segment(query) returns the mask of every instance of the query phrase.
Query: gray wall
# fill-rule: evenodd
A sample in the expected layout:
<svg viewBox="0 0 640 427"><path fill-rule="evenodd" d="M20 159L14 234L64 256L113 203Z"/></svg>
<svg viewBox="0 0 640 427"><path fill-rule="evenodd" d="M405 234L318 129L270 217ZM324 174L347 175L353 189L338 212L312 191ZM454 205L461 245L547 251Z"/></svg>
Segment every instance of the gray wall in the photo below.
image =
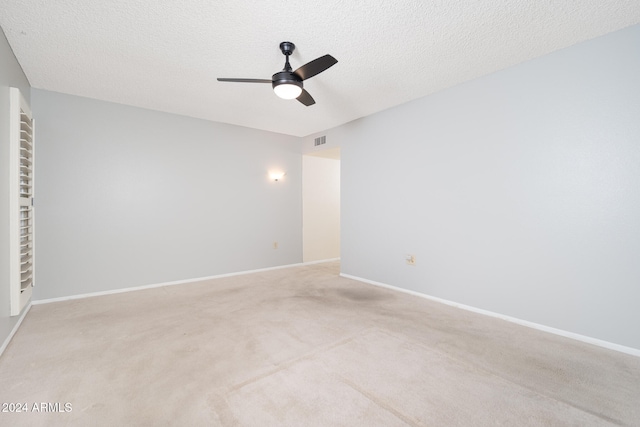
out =
<svg viewBox="0 0 640 427"><path fill-rule="evenodd" d="M9 87L18 87L28 102L30 94L30 85L6 39L4 33L0 28L0 346L4 342L17 322L18 317L10 317L9 270L9 207L9 122L8 118L9 110Z"/></svg>
<svg viewBox="0 0 640 427"><path fill-rule="evenodd" d="M35 300L125 288L302 262L301 211L301 158L298 138L40 90L32 89L32 109L37 120L36 201L37 252ZM269 169L286 170L286 178L276 183L268 180ZM273 241L278 241L278 250L273 249Z"/></svg>
<svg viewBox="0 0 640 427"><path fill-rule="evenodd" d="M640 26L635 26L543 57L325 132L328 141L341 147L342 175L342 211L341 246L342 272L556 328L640 349L640 113ZM417 266L405 265L404 254L416 254ZM306 152L313 138L307 138Z"/></svg>

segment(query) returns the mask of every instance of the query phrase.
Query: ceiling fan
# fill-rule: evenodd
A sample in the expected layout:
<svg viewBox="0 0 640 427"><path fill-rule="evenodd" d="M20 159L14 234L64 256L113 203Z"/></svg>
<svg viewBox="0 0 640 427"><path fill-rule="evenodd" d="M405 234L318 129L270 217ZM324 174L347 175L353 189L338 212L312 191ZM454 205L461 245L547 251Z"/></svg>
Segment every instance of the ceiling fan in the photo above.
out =
<svg viewBox="0 0 640 427"><path fill-rule="evenodd" d="M230 78L218 78L217 80L221 82L264 83L271 83L274 91L279 98L288 99L296 99L306 106L315 105L315 100L303 87L303 81L315 76L329 68L338 62L335 58L328 54L313 60L293 71L289 62L289 56L295 51L295 46L292 42L285 42L280 43L280 49L286 58L285 65L283 70L274 74L270 80L266 79Z"/></svg>

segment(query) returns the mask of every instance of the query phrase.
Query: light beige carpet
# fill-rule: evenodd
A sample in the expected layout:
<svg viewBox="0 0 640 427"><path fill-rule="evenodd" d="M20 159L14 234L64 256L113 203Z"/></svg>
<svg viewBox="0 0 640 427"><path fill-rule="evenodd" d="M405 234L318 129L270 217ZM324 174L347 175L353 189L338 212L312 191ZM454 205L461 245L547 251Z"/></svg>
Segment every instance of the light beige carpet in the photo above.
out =
<svg viewBox="0 0 640 427"><path fill-rule="evenodd" d="M0 426L126 426L482 426L573 426L640 425L640 359L418 298L339 277L339 264L326 263L135 292L34 306L0 360L0 402L28 404L28 412L0 414ZM43 403L50 412L33 412Z"/></svg>

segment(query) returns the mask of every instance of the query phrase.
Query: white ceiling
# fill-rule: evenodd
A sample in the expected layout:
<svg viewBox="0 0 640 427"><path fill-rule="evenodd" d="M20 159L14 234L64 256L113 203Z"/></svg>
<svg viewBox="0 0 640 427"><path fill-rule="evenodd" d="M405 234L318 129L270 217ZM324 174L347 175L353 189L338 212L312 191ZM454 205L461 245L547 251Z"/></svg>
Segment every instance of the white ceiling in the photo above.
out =
<svg viewBox="0 0 640 427"><path fill-rule="evenodd" d="M636 0L347 0L301 1L253 0L0 0L0 24L33 87L293 135L306 136L548 53L640 22L640 1ZM268 78L283 67L284 57L277 46L284 40L294 42L297 48L291 59L293 69L328 52L339 60L338 64L304 83L317 103L311 107L277 98L268 84L220 83L216 77Z"/></svg>

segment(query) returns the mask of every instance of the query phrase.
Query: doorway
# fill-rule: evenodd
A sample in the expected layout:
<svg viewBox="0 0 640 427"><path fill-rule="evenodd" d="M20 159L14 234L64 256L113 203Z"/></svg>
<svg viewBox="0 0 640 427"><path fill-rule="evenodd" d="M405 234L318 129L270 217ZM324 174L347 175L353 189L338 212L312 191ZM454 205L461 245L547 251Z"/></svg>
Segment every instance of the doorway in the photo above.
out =
<svg viewBox="0 0 640 427"><path fill-rule="evenodd" d="M333 148L303 155L303 222L303 262L309 262L340 258L340 148Z"/></svg>

